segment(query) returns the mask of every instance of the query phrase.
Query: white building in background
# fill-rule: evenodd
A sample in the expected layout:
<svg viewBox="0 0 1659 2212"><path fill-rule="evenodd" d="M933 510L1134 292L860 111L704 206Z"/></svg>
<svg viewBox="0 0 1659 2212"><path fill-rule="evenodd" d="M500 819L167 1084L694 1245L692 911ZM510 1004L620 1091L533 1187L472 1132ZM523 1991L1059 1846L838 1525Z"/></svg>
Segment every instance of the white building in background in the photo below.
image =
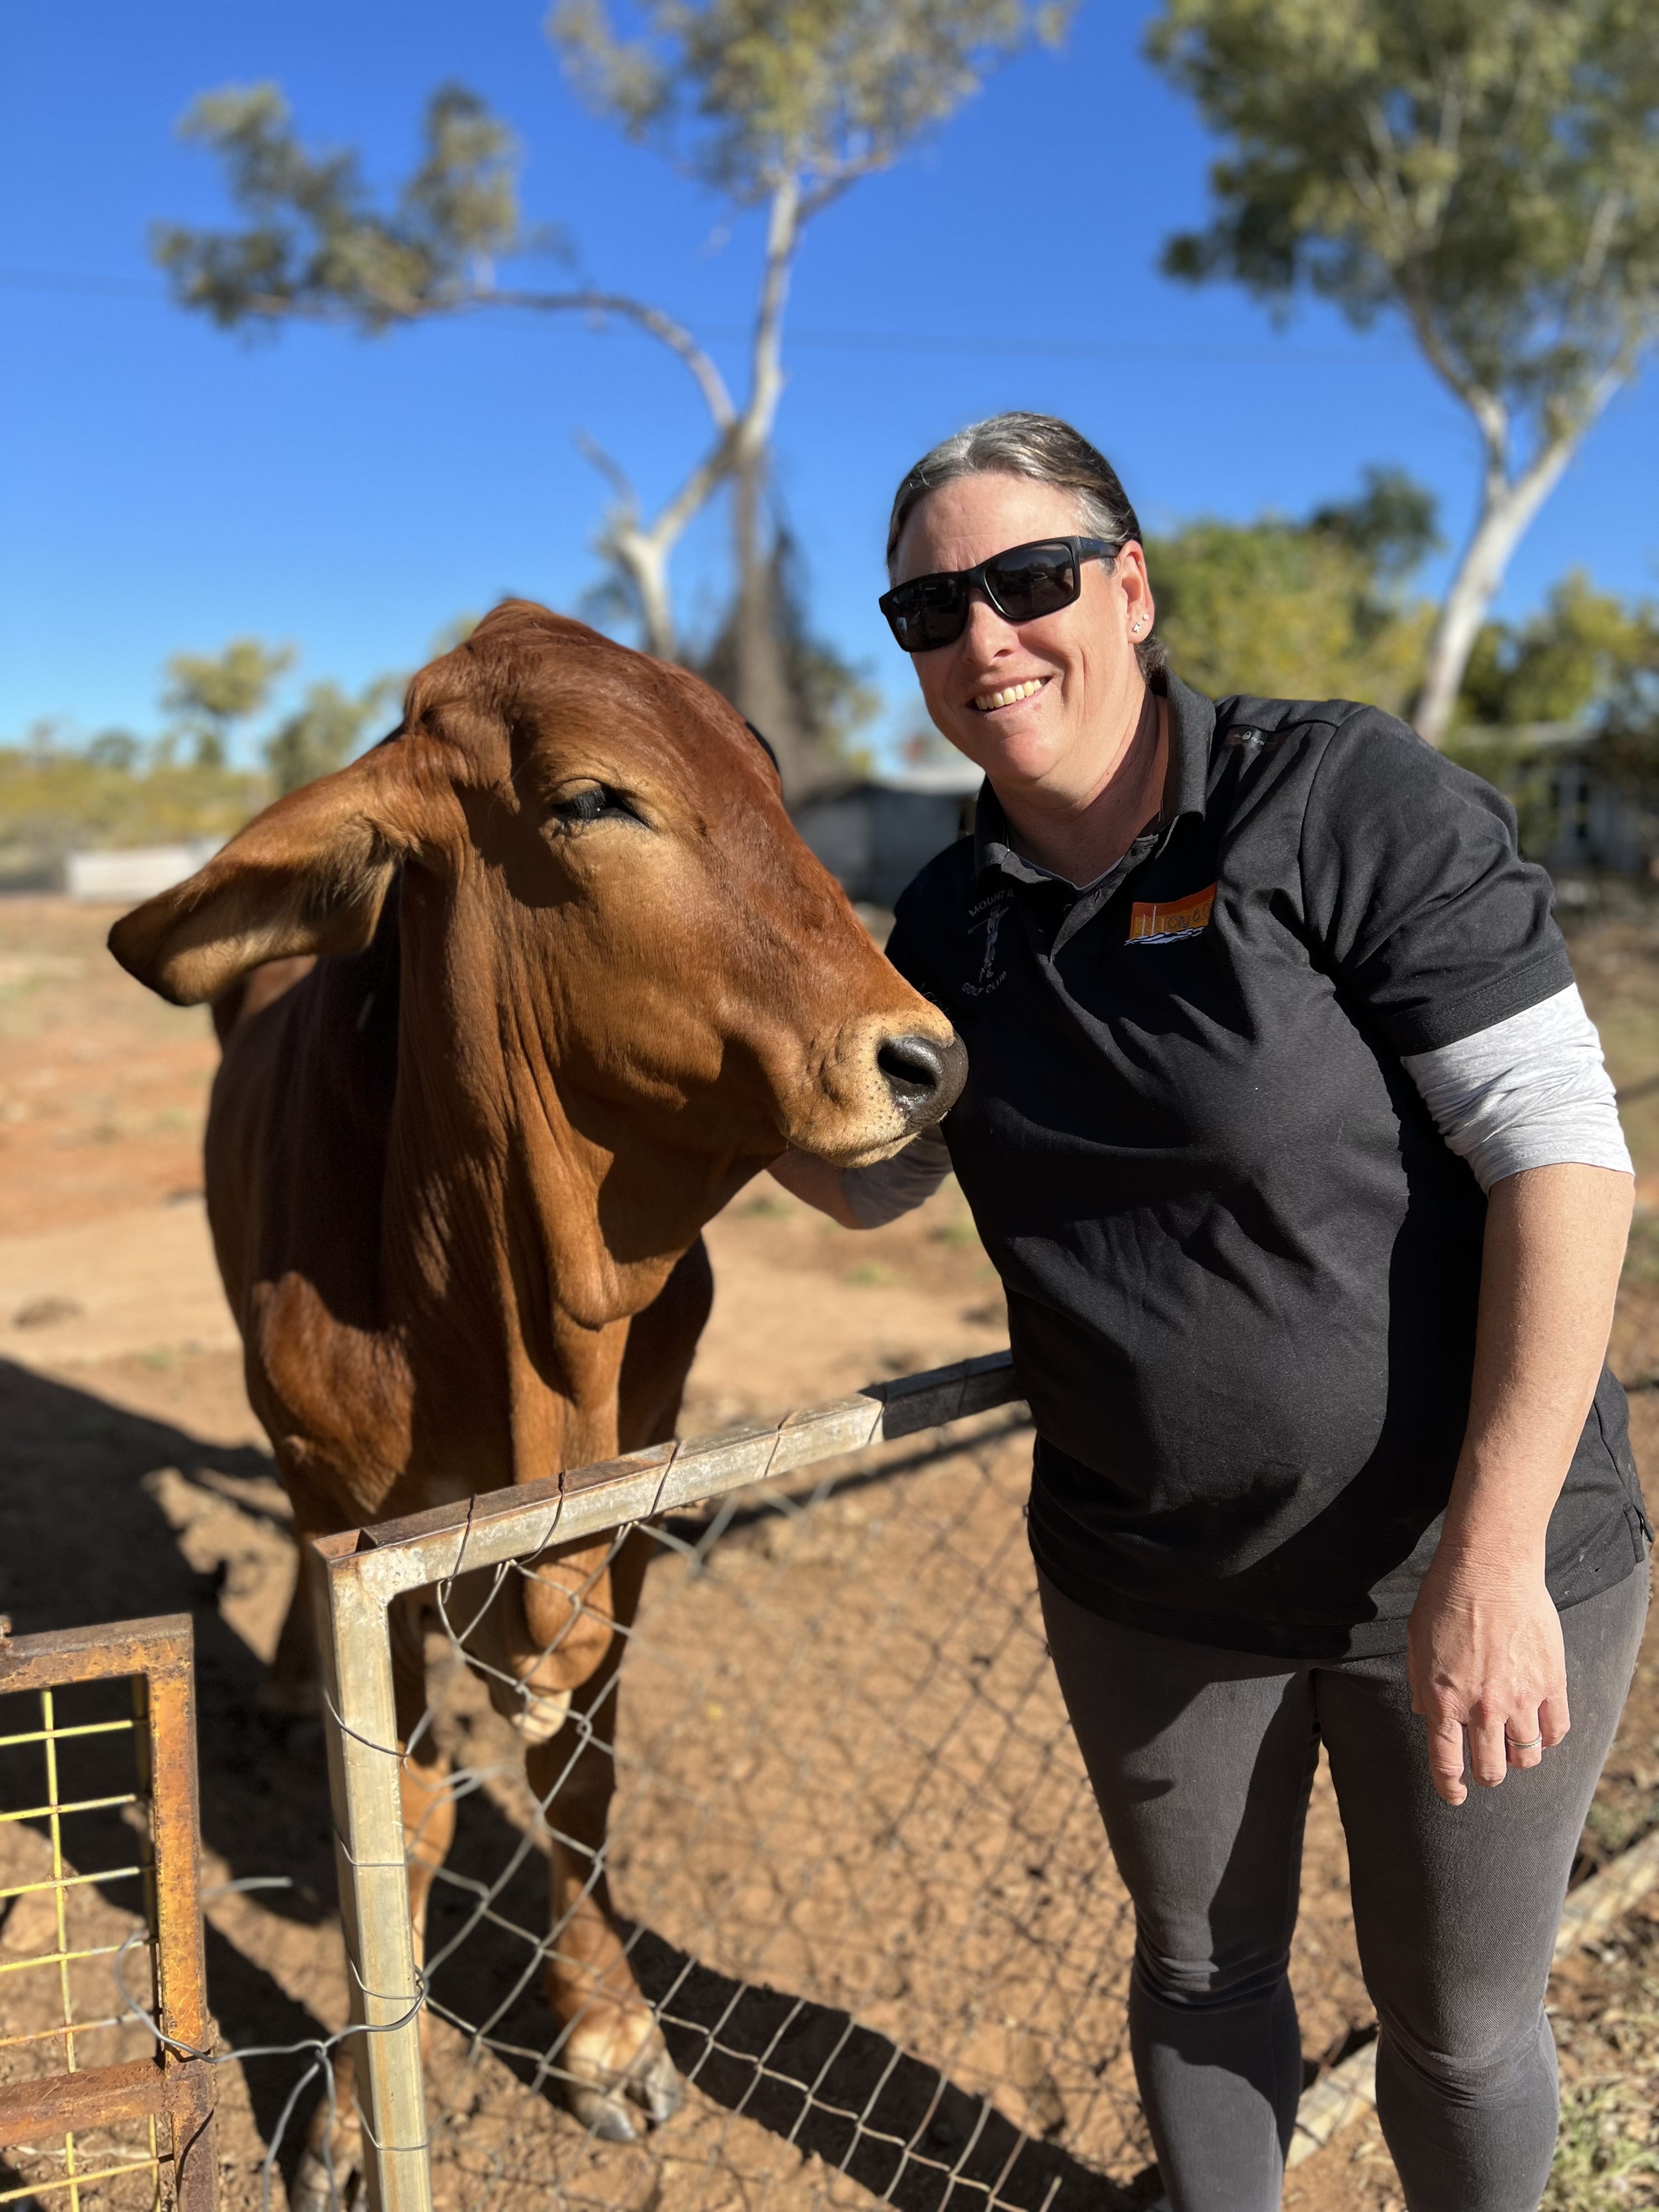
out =
<svg viewBox="0 0 1659 2212"><path fill-rule="evenodd" d="M70 852L64 860L64 890L70 899L83 902L134 904L167 890L194 873L219 848L220 839L198 839L177 843L110 850Z"/></svg>

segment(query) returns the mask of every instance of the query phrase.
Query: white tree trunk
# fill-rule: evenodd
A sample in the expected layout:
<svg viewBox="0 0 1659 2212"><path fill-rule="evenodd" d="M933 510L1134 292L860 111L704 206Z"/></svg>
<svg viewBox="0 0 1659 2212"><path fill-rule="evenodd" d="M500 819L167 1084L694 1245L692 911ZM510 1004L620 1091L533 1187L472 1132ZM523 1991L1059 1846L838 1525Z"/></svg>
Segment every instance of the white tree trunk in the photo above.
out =
<svg viewBox="0 0 1659 2212"><path fill-rule="evenodd" d="M668 573L668 560L674 539L623 525L613 529L612 540L617 556L625 568L639 597L645 651L665 661L674 659L677 642Z"/></svg>
<svg viewBox="0 0 1659 2212"><path fill-rule="evenodd" d="M1449 732L1462 683L1475 640L1518 543L1565 469L1579 440L1575 437L1558 441L1541 452L1518 479L1510 482L1496 459L1488 463L1480 516L1445 597L1429 647L1415 718L1418 732L1432 745L1442 746Z"/></svg>

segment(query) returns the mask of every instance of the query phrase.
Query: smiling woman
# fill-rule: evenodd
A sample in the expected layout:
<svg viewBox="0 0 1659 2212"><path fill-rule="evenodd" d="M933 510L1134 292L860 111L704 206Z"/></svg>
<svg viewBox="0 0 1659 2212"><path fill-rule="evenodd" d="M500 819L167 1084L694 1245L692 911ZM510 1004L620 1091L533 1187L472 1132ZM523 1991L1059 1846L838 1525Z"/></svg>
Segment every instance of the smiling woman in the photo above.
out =
<svg viewBox="0 0 1659 2212"><path fill-rule="evenodd" d="M967 1045L969 1079L945 1121L886 1163L846 1171L791 1154L779 1179L854 1226L892 1218L954 1168L1007 1291L1013 1351L1038 1435L1029 1525L1051 1652L1139 1925L1130 2023L1139 2082L1173 2212L1277 2207L1302 2072L1287 1969L1303 1819L1320 1741L1326 1745L1349 1839L1355 1929L1380 2021L1378 2109L1413 2212L1515 2212L1539 2203L1553 2150L1556 2076L1542 1997L1573 1850L1627 1684L1645 1610L1649 1527L1605 1347L1632 1199L1630 1170L1597 1041L1579 1002L1544 874L1520 860L1506 803L1375 708L1197 694L1160 665L1154 590L1134 514L1110 465L1068 424L1022 414L971 426L920 461L894 501L884 611L939 732L986 772L973 834L931 863L900 900L888 955Z"/></svg>

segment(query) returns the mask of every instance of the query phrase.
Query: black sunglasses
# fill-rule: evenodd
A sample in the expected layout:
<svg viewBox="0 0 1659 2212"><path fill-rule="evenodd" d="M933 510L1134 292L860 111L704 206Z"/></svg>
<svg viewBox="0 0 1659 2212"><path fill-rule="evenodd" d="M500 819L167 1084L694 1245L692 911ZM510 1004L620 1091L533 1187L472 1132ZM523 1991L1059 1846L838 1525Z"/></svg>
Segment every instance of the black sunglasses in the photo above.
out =
<svg viewBox="0 0 1659 2212"><path fill-rule="evenodd" d="M1022 623L1051 614L1075 602L1080 594L1083 562L1115 556L1121 544L1091 537L1075 537L1033 542L1010 548L966 570L927 574L895 586L878 601L902 650L913 653L956 642L966 627L971 592L977 587L997 612L1011 623Z"/></svg>

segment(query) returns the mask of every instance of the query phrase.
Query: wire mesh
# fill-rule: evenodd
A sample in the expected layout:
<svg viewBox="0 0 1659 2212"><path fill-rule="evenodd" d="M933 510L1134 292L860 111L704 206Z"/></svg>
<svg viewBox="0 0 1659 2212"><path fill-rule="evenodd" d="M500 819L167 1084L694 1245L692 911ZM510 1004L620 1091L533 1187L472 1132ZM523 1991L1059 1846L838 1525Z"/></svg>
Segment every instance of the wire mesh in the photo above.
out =
<svg viewBox="0 0 1659 2212"><path fill-rule="evenodd" d="M111 1966L123 1955L131 1983L151 2011L156 2003L156 1917L143 1733L145 1685L141 1677L46 1689L0 1697L0 2081L9 2087L157 2057L155 2039L122 2005ZM171 2200L167 2124L154 2112L108 2124L41 2130L0 2154L0 2204L41 2202L79 2212L94 2207L159 2207Z"/></svg>
<svg viewBox="0 0 1659 2212"><path fill-rule="evenodd" d="M69 2208L69 2212L210 2212L214 2198L210 2094L204 2069L182 2058L180 2037L199 2045L207 2033L197 1865L199 1853L190 1620L175 1616L14 1638L0 1621L0 2203Z"/></svg>
<svg viewBox="0 0 1659 2212"><path fill-rule="evenodd" d="M1122 2012L1133 1924L1047 1660L1023 1522L1030 1432L1004 1414L968 1437L750 1487L705 1510L620 1533L592 1555L550 1653L607 1613L627 1544L648 1544L653 1559L620 1668L526 1765L521 1739L552 1725L532 1668L493 1663L489 1619L548 1569L523 1559L422 1594L428 1704L407 1741L427 1790L410 1840L411 1864L429 1864L453 1808L455 1835L434 1876L426 1929L427 2094L435 2203L492 2212L546 2203L686 2212L731 2204L787 2212L880 2199L915 2212L1104 2205L1152 2158L1131 2078ZM593 1905L607 1894L626 1969L685 2087L678 2113L650 2127L641 2085L573 2113L593 2069L576 2055L619 1978L582 2000ZM615 1793L597 1850L571 1798L592 1799L596 1761ZM610 2141L621 2106L635 2140Z"/></svg>

